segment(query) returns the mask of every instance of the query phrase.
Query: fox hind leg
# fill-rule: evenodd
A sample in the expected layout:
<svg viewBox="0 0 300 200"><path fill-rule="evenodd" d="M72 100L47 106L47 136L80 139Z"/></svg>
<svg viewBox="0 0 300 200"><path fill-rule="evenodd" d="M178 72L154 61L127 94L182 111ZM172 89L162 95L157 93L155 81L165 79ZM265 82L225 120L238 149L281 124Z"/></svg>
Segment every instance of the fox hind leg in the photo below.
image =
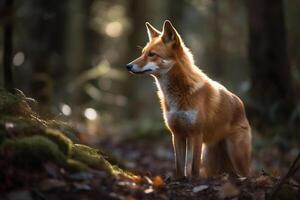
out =
<svg viewBox="0 0 300 200"><path fill-rule="evenodd" d="M237 174L241 176L248 176L250 172L251 152L251 134L249 129L243 129L243 130L231 135L231 136L226 139L226 149L229 157L232 163L234 169L236 173Z"/></svg>
<svg viewBox="0 0 300 200"><path fill-rule="evenodd" d="M204 171L206 176L209 177L222 174L222 173L235 174L234 169L232 165L226 150L226 145L224 140L222 140L215 144L205 144L203 145L202 154L202 163Z"/></svg>

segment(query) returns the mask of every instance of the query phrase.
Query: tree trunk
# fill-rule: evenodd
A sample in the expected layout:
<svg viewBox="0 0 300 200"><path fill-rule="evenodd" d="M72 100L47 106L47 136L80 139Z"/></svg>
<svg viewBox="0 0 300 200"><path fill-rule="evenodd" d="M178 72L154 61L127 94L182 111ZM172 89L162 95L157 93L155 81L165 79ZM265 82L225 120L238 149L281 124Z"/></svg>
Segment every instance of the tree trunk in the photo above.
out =
<svg viewBox="0 0 300 200"><path fill-rule="evenodd" d="M249 57L251 69L251 94L258 111L269 119L274 122L283 121L289 117L294 106L294 98L292 82L291 71L287 56L286 37L285 23L283 1L281 0L248 0L247 4L249 31Z"/></svg>
<svg viewBox="0 0 300 200"><path fill-rule="evenodd" d="M212 31L213 39L211 46L211 50L210 55L213 55L213 58L211 58L212 66L211 65L213 72L214 76L218 79L220 79L223 73L224 66L225 64L224 60L224 56L223 39L223 35L222 30L220 4L221 2L218 0L213 0L212 9L212 20L211 27Z"/></svg>
<svg viewBox="0 0 300 200"><path fill-rule="evenodd" d="M4 53L3 57L4 75L4 87L5 87L7 91L12 92L14 87L13 80L12 64L13 48L13 25L12 18L13 0L6 0L5 3L6 9L9 10L9 14L6 20L4 27L4 39L3 37L4 43Z"/></svg>
<svg viewBox="0 0 300 200"><path fill-rule="evenodd" d="M86 61L86 55L87 51L86 46L86 41L87 27L86 23L89 9L89 5L92 1L78 0L69 0L67 4L67 17L66 26L65 33L66 31L65 40L65 62L67 70L68 75L68 79L70 82L78 80L79 76L85 71L90 68ZM78 108L73 110L73 114L75 118L80 121L83 116L81 115L82 107L81 107L87 100L87 96L83 90L82 84L75 85L71 92L71 97L70 102L73 108Z"/></svg>
<svg viewBox="0 0 300 200"><path fill-rule="evenodd" d="M130 18L131 22L132 29L130 34L128 38L129 44L129 48L128 52L131 52L128 56L131 60L128 60L128 62L136 58L140 55L141 51L137 46L143 46L143 44L146 44L148 39L145 24L145 22L148 21L149 6L147 2L138 0L130 0L128 6L128 14ZM132 119L137 119L140 117L141 113L145 108L143 101L145 104L145 98L142 98L146 95L144 94L145 90L145 81L148 81L144 76L141 80L136 76L134 77L129 77L125 90L126 90L126 96L130 97L129 101L136 102L134 103L128 103L127 116ZM141 112L137 112L138 109ZM124 68L125 70L125 65Z"/></svg>

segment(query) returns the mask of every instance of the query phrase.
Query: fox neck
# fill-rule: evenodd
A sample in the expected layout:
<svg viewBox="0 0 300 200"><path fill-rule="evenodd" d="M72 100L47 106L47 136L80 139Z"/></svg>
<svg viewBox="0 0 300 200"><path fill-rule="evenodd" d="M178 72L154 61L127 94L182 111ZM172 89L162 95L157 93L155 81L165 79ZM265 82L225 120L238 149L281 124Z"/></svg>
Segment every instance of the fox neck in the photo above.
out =
<svg viewBox="0 0 300 200"><path fill-rule="evenodd" d="M187 58L186 59L182 59L176 62L172 68L166 74L162 75L156 77L156 83L158 88L163 95L163 99L169 104L176 104L178 107L183 101L185 102L189 101L190 96L204 85L207 78L206 75Z"/></svg>

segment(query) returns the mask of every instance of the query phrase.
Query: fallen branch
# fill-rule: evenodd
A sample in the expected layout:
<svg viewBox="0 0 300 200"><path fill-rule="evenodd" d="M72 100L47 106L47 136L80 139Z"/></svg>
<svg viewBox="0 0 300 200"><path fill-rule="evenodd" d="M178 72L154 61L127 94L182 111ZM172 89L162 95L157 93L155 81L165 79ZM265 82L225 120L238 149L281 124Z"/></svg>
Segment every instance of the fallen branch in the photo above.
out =
<svg viewBox="0 0 300 200"><path fill-rule="evenodd" d="M297 172L300 168L300 164L298 164L298 163L300 159L300 153L299 153L295 160L294 160L287 173L279 182L274 188L271 193L269 198L268 199L270 200L275 199L276 196L282 187L285 182Z"/></svg>

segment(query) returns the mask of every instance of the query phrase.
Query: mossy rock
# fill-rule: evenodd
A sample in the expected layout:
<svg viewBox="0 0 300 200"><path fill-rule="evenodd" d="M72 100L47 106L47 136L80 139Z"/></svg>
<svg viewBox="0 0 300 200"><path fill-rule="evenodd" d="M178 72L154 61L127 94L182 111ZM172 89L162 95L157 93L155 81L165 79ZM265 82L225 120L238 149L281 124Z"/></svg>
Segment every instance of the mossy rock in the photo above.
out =
<svg viewBox="0 0 300 200"><path fill-rule="evenodd" d="M1 115L8 115L17 116L15 115L25 116L29 114L33 113L30 107L26 101L24 94L14 95L10 93L6 92L2 89L0 89L0 111Z"/></svg>
<svg viewBox="0 0 300 200"><path fill-rule="evenodd" d="M67 168L71 171L73 172L84 171L88 171L92 168L89 167L85 164L84 163L77 160L71 159L67 159L66 164L67 164Z"/></svg>
<svg viewBox="0 0 300 200"><path fill-rule="evenodd" d="M3 154L4 157L8 155L16 166L20 167L31 168L37 168L41 167L44 162L48 161L52 161L59 164L64 164L66 159L66 155L59 149L59 146L49 139L43 136L37 136L27 137L15 139L9 139L5 140L3 144L1 145L0 154Z"/></svg>
<svg viewBox="0 0 300 200"><path fill-rule="evenodd" d="M28 98L23 93L19 91L19 95L15 95L5 92L0 89L0 156L4 157L8 162L12 162L17 167L33 169L42 167L43 163L50 161L61 165L72 171L86 171L91 169L91 168L104 170L109 174L115 176L117 175L130 176L118 167L112 165L102 156L102 152L84 145L74 144L79 142L76 136L76 131L62 122L54 120L43 120L34 112L31 109L27 102ZM9 123L9 129L7 126Z"/></svg>
<svg viewBox="0 0 300 200"><path fill-rule="evenodd" d="M59 149L66 155L69 155L71 148L73 144L73 142L61 132L58 130L53 129L49 128L47 130L46 128L45 136L51 140L58 145Z"/></svg>
<svg viewBox="0 0 300 200"><path fill-rule="evenodd" d="M7 116L0 119L0 126L3 126L3 130L6 132L8 131L6 127L7 124L9 124L12 126L9 129L15 134L12 134L16 137L23 137L35 135L39 135L43 134L44 131L45 133L45 126L42 124L38 124L40 123L31 120L30 118L17 116Z"/></svg>
<svg viewBox="0 0 300 200"><path fill-rule="evenodd" d="M68 124L64 122L55 120L48 120L48 126L52 128L53 129L58 130L64 134L67 137L74 143L79 143L80 141L77 136L79 133L79 132Z"/></svg>
<svg viewBox="0 0 300 200"><path fill-rule="evenodd" d="M99 150L94 149L84 145L79 144L75 144L72 148L71 153L71 158L79 161L93 168L99 168L109 173L110 175L115 176L119 175L128 176L132 176L115 166L111 165L101 154Z"/></svg>

